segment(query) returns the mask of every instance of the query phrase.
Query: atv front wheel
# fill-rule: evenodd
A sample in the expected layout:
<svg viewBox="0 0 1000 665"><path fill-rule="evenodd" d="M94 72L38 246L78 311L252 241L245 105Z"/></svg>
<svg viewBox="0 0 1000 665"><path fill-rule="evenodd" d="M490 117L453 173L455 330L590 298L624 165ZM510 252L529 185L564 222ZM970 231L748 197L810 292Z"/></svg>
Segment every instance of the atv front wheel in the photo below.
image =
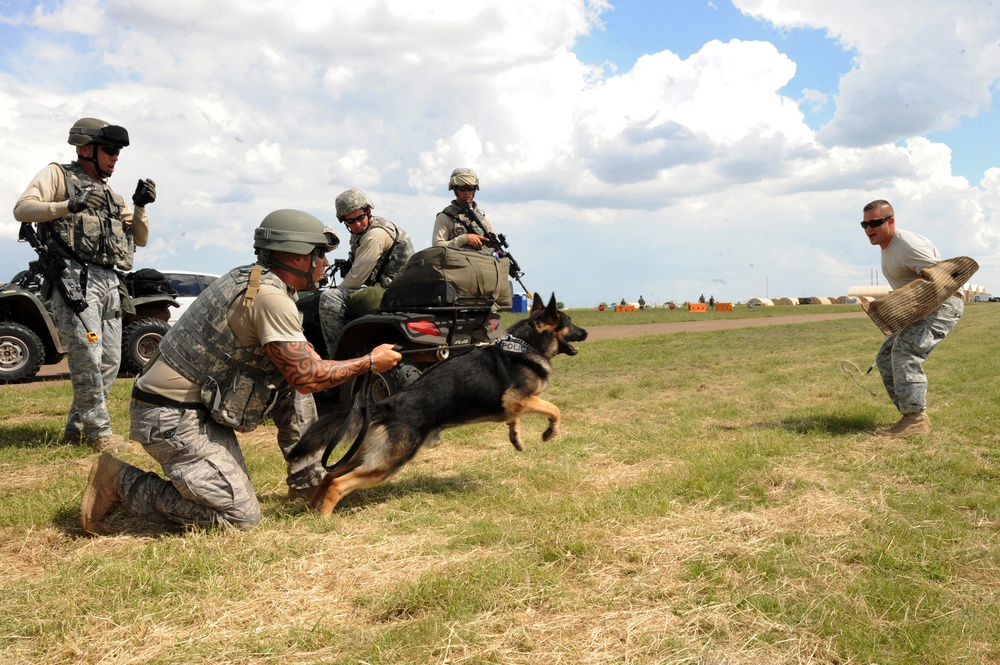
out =
<svg viewBox="0 0 1000 665"><path fill-rule="evenodd" d="M0 383L12 383L26 380L35 376L40 368L45 357L45 350L43 344L36 334L28 328L20 324L9 322L2 322L0 326Z"/></svg>
<svg viewBox="0 0 1000 665"><path fill-rule="evenodd" d="M138 320L125 328L122 335L122 350L121 371L133 375L138 374L146 363L157 351L160 341L169 329L169 324L159 319L148 318Z"/></svg>

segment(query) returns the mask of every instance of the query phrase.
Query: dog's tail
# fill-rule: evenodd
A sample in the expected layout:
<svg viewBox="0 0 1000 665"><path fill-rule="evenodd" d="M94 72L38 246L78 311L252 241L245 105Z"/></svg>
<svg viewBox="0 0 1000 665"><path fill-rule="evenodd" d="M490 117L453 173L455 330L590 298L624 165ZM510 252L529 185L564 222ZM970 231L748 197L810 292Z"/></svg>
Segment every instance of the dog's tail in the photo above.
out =
<svg viewBox="0 0 1000 665"><path fill-rule="evenodd" d="M314 421L302 435L298 443L288 454L287 459L289 463L299 462L315 455L319 452L325 451L323 459L325 465L330 452L342 441L353 442L357 437L362 425L361 412L357 409L352 409L347 412L337 412L324 415Z"/></svg>

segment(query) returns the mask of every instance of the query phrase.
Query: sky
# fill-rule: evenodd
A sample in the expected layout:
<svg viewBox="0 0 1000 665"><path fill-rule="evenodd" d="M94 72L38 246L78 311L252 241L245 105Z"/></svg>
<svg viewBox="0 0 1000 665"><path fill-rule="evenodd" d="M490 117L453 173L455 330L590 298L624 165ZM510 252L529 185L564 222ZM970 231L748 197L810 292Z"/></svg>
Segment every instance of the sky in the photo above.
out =
<svg viewBox="0 0 1000 665"><path fill-rule="evenodd" d="M0 198L9 211L39 169L74 159L67 129L80 117L95 117L126 127L132 137L109 184L129 199L139 177L155 180L159 199L149 206L151 243L137 252L136 266L219 273L253 261L252 230L271 210L304 209L334 226L343 243L331 258L346 258L347 229L334 218L335 195L354 186L367 192L378 214L406 228L418 250L429 245L435 215L449 203L448 176L455 167L472 167L481 177L477 201L509 243L527 288L576 308L643 297L648 304L709 298L740 303L754 297L837 297L854 287L881 282L879 253L859 228L864 203L884 197L894 205L897 226L931 238L944 257L971 256L981 265L972 282L1000 294L1000 112L994 106L1000 75L1000 0L600 0L250 0L87 0L0 2ZM10 213L0 228L0 280L9 279L33 258Z"/></svg>

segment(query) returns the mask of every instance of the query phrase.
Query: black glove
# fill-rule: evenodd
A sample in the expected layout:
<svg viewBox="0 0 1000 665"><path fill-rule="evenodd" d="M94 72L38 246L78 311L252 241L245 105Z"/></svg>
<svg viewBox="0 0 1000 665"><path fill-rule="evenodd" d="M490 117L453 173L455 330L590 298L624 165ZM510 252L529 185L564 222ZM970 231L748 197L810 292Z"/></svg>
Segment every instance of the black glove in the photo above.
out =
<svg viewBox="0 0 1000 665"><path fill-rule="evenodd" d="M69 211L72 213L79 213L86 209L99 207L103 201L103 197L97 188L82 190L76 196L69 198Z"/></svg>
<svg viewBox="0 0 1000 665"><path fill-rule="evenodd" d="M132 198L135 207L144 207L150 203L154 202L156 198L155 183L151 179L138 180L137 186Z"/></svg>

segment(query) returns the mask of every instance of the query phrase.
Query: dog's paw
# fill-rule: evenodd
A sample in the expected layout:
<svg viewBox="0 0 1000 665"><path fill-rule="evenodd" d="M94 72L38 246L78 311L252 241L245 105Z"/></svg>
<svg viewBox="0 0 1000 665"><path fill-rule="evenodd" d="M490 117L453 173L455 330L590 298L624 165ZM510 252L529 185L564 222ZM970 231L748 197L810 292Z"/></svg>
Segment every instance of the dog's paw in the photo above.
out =
<svg viewBox="0 0 1000 665"><path fill-rule="evenodd" d="M554 438L558 433L558 428L556 424L552 423L542 434L542 441L547 442Z"/></svg>

